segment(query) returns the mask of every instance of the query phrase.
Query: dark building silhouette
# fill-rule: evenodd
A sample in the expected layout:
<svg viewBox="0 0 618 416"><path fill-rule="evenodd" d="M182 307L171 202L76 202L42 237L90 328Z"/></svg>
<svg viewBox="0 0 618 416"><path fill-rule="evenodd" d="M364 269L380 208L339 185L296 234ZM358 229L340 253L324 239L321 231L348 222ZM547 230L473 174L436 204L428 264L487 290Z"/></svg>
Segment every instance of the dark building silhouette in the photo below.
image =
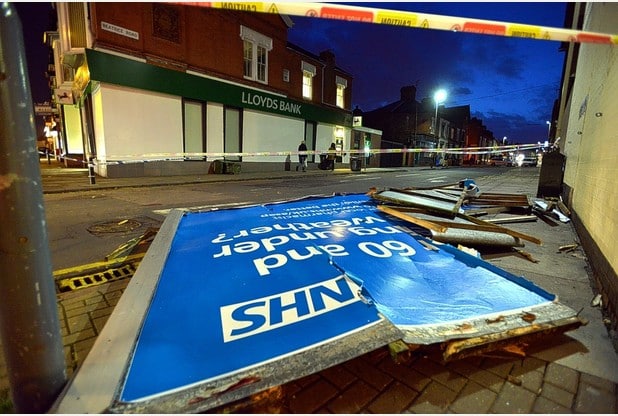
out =
<svg viewBox="0 0 618 416"><path fill-rule="evenodd" d="M460 164L462 160L460 155L450 155L443 150L450 148L461 148L467 146L468 134L468 126L470 119L470 109L469 105L448 108L441 104L436 110L435 102L429 98L424 98L419 102L416 98L416 86L403 86L400 91L400 98L396 101L379 108L363 113L363 124L368 127L378 129L383 132L382 141L382 149L423 149L412 153L387 153L382 155L381 166L408 166L429 165L441 160L446 164Z"/></svg>

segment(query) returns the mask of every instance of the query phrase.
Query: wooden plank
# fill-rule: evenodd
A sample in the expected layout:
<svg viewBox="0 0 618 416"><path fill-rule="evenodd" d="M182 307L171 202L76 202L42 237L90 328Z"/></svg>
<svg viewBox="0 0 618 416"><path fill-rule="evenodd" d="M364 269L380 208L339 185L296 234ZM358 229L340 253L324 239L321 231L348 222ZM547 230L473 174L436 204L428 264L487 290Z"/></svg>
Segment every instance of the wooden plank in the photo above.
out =
<svg viewBox="0 0 618 416"><path fill-rule="evenodd" d="M397 209L383 205L378 205L379 210L395 217L433 231L442 233L447 231L447 227L441 226L431 221L425 220L408 215L404 213Z"/></svg>
<svg viewBox="0 0 618 416"><path fill-rule="evenodd" d="M588 323L585 320L576 316L538 324L534 324L501 332L446 343L443 355L444 361L450 361L502 349L520 342L543 338L556 333L562 333L573 330Z"/></svg>
<svg viewBox="0 0 618 416"><path fill-rule="evenodd" d="M517 237L540 245L543 243L538 238L487 222L462 214L458 214L457 216L470 222L472 224L458 223L449 221L437 220L427 220L407 215L399 208L388 207L383 205L378 205L378 209L382 211L398 218L415 224L427 229L440 233L444 233L449 228L454 228L507 234L513 237Z"/></svg>
<svg viewBox="0 0 618 416"><path fill-rule="evenodd" d="M494 227L495 232L500 232L500 230L505 233L514 237L518 237L524 240L532 242L539 245L542 245L542 241L538 238L497 225L489 223L483 220L478 219L464 214L459 214L458 217L463 218L471 222L480 226L485 226Z"/></svg>
<svg viewBox="0 0 618 416"><path fill-rule="evenodd" d="M523 216L514 216L501 218L487 219L483 221L485 221L494 224L499 224L519 222L532 222L537 220L539 218L535 215L525 215Z"/></svg>
<svg viewBox="0 0 618 416"><path fill-rule="evenodd" d="M503 213L509 211L508 207L500 206L496 207L481 207L473 209L467 208L464 209L467 214L470 215L481 215L494 214Z"/></svg>
<svg viewBox="0 0 618 416"><path fill-rule="evenodd" d="M482 193L475 198L471 198L468 202L472 205L496 205L500 206L523 207L528 207L531 205L528 196L524 194L510 194L488 193Z"/></svg>

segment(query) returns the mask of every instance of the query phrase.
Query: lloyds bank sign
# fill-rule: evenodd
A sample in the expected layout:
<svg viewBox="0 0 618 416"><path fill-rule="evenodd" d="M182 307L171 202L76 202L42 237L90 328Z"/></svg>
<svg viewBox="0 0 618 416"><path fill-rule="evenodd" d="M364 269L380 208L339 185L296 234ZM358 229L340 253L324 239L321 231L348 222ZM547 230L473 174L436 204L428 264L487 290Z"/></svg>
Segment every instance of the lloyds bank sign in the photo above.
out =
<svg viewBox="0 0 618 416"><path fill-rule="evenodd" d="M254 89L246 88L213 79L185 73L90 49L85 49L91 80L169 94L191 99L209 102L216 102L229 105L324 123L352 127L352 112L330 107L321 106L308 102L296 101L280 95L271 94Z"/></svg>
<svg viewBox="0 0 618 416"><path fill-rule="evenodd" d="M294 103L282 98L263 95L255 92L241 91L241 103L247 107L253 107L261 110L278 112L282 113L286 113L293 116L302 116L302 106L298 103Z"/></svg>

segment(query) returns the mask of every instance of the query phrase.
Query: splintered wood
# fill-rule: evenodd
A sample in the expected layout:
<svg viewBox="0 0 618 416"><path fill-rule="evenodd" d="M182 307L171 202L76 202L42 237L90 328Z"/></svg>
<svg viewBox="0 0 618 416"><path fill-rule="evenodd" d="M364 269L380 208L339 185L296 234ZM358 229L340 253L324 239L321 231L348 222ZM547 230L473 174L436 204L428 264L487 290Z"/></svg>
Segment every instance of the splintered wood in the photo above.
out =
<svg viewBox="0 0 618 416"><path fill-rule="evenodd" d="M542 245L541 239L498 225L507 223L536 221L537 217L531 214L532 207L527 195L521 194L511 194L472 192L460 182L459 186L449 185L445 187L390 189L379 191L373 187L368 194L376 200L383 203L377 206L380 211L429 231L432 240L456 245L485 246L524 247L523 240ZM503 217L483 220L478 216L501 213Z"/></svg>

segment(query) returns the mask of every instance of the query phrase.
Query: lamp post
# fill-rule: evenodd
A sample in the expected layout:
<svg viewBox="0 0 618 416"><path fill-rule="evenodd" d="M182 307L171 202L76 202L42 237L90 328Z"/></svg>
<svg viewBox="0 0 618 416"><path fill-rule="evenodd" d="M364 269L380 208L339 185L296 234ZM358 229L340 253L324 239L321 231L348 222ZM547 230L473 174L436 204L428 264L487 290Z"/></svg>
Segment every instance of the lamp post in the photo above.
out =
<svg viewBox="0 0 618 416"><path fill-rule="evenodd" d="M437 137L438 136L437 131L437 124L438 120L437 120L439 104L443 103L446 99L447 95L446 91L442 89L436 91L434 95L435 105L435 110L434 129L434 133Z"/></svg>
<svg viewBox="0 0 618 416"><path fill-rule="evenodd" d="M549 142L550 138L551 123L550 121L546 121L547 126L548 124L548 130L547 139Z"/></svg>
<svg viewBox="0 0 618 416"><path fill-rule="evenodd" d="M447 96L447 92L442 89L438 89L434 94L435 107L434 130L434 134L436 138L436 145L438 149L440 146L438 132L438 109L439 105L445 101Z"/></svg>

